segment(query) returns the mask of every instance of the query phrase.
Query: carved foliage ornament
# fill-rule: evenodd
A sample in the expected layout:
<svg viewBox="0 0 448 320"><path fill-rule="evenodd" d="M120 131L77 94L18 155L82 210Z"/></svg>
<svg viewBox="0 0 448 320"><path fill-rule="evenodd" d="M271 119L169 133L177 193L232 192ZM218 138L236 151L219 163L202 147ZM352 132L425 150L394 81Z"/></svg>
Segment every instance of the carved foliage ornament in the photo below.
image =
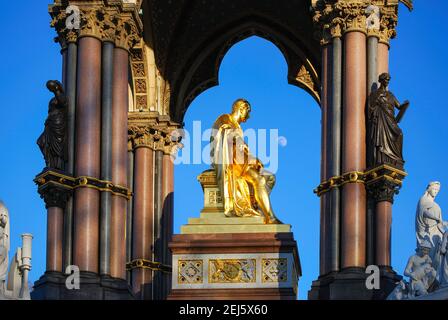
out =
<svg viewBox="0 0 448 320"><path fill-rule="evenodd" d="M132 144L133 148L146 147L153 149L155 151L162 151L166 154L170 154L172 155L177 153L178 149L182 148L183 146L180 142L180 138L176 137L176 135L172 134L175 130L173 129L170 130L156 129L146 125L131 125L128 129L129 139Z"/></svg>
<svg viewBox="0 0 448 320"><path fill-rule="evenodd" d="M102 41L109 41L114 43L118 47L128 50L139 42L141 34L141 21L137 21L131 13L120 12L117 8L113 7L97 6L80 9L74 6L67 7L55 6L50 9L50 13L52 17L51 26L56 29L58 36L55 41L60 42L63 49L69 42L76 42L79 37L88 36L95 37Z"/></svg>
<svg viewBox="0 0 448 320"><path fill-rule="evenodd" d="M396 29L398 18L398 5L384 5L373 0L369 1L337 1L317 0L313 6L313 20L316 26L316 37L321 40L321 44L327 44L333 37L341 37L344 33L352 31L358 31L370 35L377 36L381 42L387 43L396 36Z"/></svg>

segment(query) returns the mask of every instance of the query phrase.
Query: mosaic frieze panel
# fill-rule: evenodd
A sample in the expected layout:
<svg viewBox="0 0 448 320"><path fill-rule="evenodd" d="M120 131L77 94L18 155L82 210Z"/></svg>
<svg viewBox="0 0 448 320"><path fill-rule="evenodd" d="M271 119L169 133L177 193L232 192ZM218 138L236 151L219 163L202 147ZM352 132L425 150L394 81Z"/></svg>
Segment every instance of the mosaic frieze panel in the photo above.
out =
<svg viewBox="0 0 448 320"><path fill-rule="evenodd" d="M209 283L249 283L256 282L256 259L210 259L209 262Z"/></svg>
<svg viewBox="0 0 448 320"><path fill-rule="evenodd" d="M271 258L269 259L262 259L262 282L287 282L287 258Z"/></svg>
<svg viewBox="0 0 448 320"><path fill-rule="evenodd" d="M178 284L198 284L203 282L203 260L179 260L178 265Z"/></svg>

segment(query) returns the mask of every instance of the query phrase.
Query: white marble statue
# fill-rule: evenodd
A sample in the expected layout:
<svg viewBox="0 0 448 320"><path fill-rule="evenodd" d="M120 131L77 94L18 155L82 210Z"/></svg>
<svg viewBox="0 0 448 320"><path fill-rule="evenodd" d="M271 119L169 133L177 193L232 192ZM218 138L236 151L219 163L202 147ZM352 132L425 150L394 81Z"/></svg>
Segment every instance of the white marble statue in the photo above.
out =
<svg viewBox="0 0 448 320"><path fill-rule="evenodd" d="M424 194L420 199L417 206L415 223L417 243L418 248L425 240L431 242L431 247L429 255L432 260L434 268L437 270L440 264L439 248L446 226L446 222L443 222L442 217L442 212L440 206L434 201L440 190L440 182L430 182Z"/></svg>
<svg viewBox="0 0 448 320"><path fill-rule="evenodd" d="M405 300L411 298L410 293L410 286L406 281L402 280L401 281L397 283L397 285L387 298L387 300Z"/></svg>
<svg viewBox="0 0 448 320"><path fill-rule="evenodd" d="M441 287L445 287L448 286L448 231L444 233L440 248L440 254L441 260L437 278L438 282Z"/></svg>
<svg viewBox="0 0 448 320"><path fill-rule="evenodd" d="M410 296L419 296L427 294L429 289L435 281L437 275L435 270L432 265L432 261L429 255L432 245L429 241L424 240L416 250L416 254L410 257L404 272L404 275L410 277Z"/></svg>
<svg viewBox="0 0 448 320"><path fill-rule="evenodd" d="M6 280L8 272L8 262L9 264L8 254L10 247L10 241L9 237L10 233L9 222L9 216L8 211L1 200L0 203L0 297L4 294L6 290Z"/></svg>
<svg viewBox="0 0 448 320"><path fill-rule="evenodd" d="M22 248L18 248L16 254L15 254L8 271L8 266L9 262L8 255L10 247L10 224L8 211L5 205L0 200L0 300L30 300L30 294L28 286L28 274L31 269L31 243L33 238L31 234L22 234Z"/></svg>

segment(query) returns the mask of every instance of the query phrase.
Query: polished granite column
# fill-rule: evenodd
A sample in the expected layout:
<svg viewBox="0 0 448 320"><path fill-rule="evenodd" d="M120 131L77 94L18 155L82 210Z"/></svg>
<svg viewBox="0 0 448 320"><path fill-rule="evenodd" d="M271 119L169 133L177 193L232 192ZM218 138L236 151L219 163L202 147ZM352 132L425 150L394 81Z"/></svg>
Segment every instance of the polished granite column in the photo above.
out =
<svg viewBox="0 0 448 320"><path fill-rule="evenodd" d="M353 31L345 34L344 41L344 53L345 57L344 70L344 94L343 117L343 141L344 149L342 153L342 169L343 173L352 172L363 172L366 168L366 123L365 117L366 95L366 36L363 32ZM342 188L342 208L341 231L341 268L348 268L352 267L365 268L366 262L366 193L365 186L361 183L347 183Z"/></svg>
<svg viewBox="0 0 448 320"><path fill-rule="evenodd" d="M84 176L100 178L100 159L101 137L101 114L101 41L93 37L84 37L79 40L78 55L78 85L76 127L76 142L75 173L76 177ZM95 273L99 273L99 212L100 192L93 188L82 187L75 190L74 199L74 242L73 263L78 266L81 271L87 271Z"/></svg>
<svg viewBox="0 0 448 320"><path fill-rule="evenodd" d="M153 254L154 232L153 228L154 220L154 166L155 156L153 148L153 142L150 136L149 132L145 132L145 128L142 128L142 132L139 139L135 139L134 154L134 191L132 243L132 260L143 260L153 261ZM139 267L132 269L132 286L135 296L140 299L152 299L152 270L145 268Z"/></svg>
<svg viewBox="0 0 448 320"><path fill-rule="evenodd" d="M112 179L112 183L124 187L128 187L128 177L127 173L128 167L128 74L129 56L127 51L121 48L115 48L113 53L114 57L113 88L113 96L112 113L113 117L112 128L112 153L113 155L111 165ZM126 222L128 201L124 196L113 194L112 197L111 220L111 232L110 236L111 246L111 255L110 260L111 276L115 278L126 279Z"/></svg>

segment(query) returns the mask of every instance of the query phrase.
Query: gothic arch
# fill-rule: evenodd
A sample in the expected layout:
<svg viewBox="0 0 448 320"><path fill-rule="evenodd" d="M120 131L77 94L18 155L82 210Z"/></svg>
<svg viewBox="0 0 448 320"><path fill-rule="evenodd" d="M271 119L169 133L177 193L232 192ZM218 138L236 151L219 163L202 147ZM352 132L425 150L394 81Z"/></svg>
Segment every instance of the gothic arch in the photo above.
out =
<svg viewBox="0 0 448 320"><path fill-rule="evenodd" d="M176 121L181 123L188 107L199 94L210 88L219 84L218 74L221 63L225 55L233 45L252 36L258 36L271 42L281 51L288 65L288 83L302 88L312 95L315 100L320 104L320 81L318 72L319 68L319 59L309 51L300 37L294 35L285 28L263 17L254 15L237 21L221 29L217 30L196 48L192 53L184 68L177 78L173 78L170 103L170 114Z"/></svg>

